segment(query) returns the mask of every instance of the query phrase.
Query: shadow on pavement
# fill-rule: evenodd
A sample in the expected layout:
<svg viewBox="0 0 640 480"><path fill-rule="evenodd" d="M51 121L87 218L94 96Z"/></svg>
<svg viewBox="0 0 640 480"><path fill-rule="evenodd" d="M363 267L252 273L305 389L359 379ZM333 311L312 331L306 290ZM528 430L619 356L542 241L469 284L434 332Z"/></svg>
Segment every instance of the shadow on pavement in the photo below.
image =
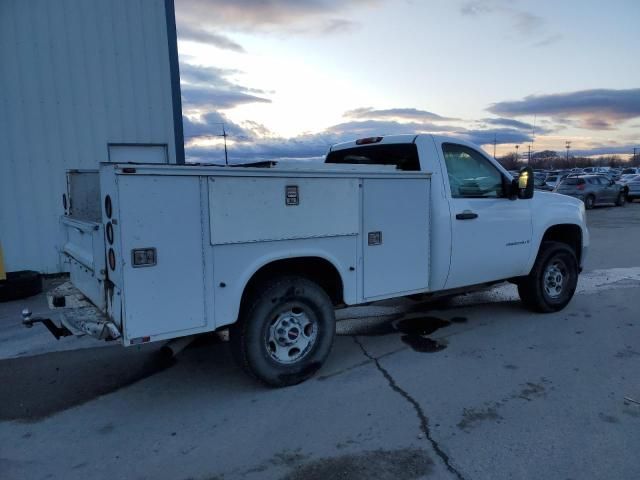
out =
<svg viewBox="0 0 640 480"><path fill-rule="evenodd" d="M181 363L181 370L193 371L194 364L204 363L209 371L221 363L220 357L227 355L226 348L217 338L205 337L195 342L176 359L161 352L162 342L137 348L125 348L121 346L89 348L70 351L54 352L35 356L6 359L0 361L0 407L0 420L36 421L53 414L82 404L150 377Z"/></svg>

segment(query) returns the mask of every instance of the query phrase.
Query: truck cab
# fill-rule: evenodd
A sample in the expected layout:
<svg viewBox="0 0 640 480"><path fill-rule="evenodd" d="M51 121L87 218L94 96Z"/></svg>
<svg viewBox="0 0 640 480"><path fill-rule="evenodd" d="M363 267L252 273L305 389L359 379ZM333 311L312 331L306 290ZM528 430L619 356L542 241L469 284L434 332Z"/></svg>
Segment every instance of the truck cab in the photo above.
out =
<svg viewBox="0 0 640 480"><path fill-rule="evenodd" d="M368 138L334 145L326 156L326 163L393 164L400 170L420 170L432 174L430 210L432 227L430 284L433 291L446 290L525 276L532 270L542 241L562 241L571 247L581 268L589 241L584 210L581 202L562 195L537 191L523 197L517 195L512 175L478 146L458 138L426 135L401 135Z"/></svg>

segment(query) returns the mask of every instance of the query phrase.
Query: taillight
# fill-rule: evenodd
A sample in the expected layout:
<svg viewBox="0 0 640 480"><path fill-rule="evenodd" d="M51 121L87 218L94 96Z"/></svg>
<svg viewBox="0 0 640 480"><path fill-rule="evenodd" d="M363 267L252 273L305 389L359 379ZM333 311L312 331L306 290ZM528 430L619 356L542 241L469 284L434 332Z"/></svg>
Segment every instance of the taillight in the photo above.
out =
<svg viewBox="0 0 640 480"><path fill-rule="evenodd" d="M379 142L384 138L380 136L376 137L369 137L356 140L356 145L363 145L377 143Z"/></svg>
<svg viewBox="0 0 640 480"><path fill-rule="evenodd" d="M111 247L108 252L108 262L109 266L112 271L115 271L116 266L116 262L115 253L114 251Z"/></svg>
<svg viewBox="0 0 640 480"><path fill-rule="evenodd" d="M111 198L108 194L105 198L105 206L104 204L105 210L105 214L109 220L112 216L112 203Z"/></svg>
<svg viewBox="0 0 640 480"><path fill-rule="evenodd" d="M583 183L584 184L579 184L577 185L577 189L582 191L583 190L585 189L585 184Z"/></svg>

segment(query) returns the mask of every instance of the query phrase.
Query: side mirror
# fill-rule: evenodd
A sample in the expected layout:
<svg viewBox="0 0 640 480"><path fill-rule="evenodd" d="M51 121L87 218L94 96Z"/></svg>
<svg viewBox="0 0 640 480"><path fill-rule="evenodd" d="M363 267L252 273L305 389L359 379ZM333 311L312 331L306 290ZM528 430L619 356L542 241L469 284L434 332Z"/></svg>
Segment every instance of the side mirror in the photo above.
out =
<svg viewBox="0 0 640 480"><path fill-rule="evenodd" d="M520 171L518 179L517 192L517 197L520 199L529 199L533 197L534 191L534 184L535 176L532 167L523 167Z"/></svg>

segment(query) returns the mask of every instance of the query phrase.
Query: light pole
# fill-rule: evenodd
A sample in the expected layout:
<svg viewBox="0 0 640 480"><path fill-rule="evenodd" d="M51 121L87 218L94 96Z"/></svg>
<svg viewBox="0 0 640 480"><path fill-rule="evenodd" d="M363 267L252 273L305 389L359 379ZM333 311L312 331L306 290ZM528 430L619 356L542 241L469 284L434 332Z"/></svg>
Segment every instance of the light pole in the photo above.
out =
<svg viewBox="0 0 640 480"><path fill-rule="evenodd" d="M493 153L494 161L496 158L496 151L497 137L495 133L494 134L494 138L493 147L494 145ZM635 148L634 150L634 156L635 154Z"/></svg>
<svg viewBox="0 0 640 480"><path fill-rule="evenodd" d="M519 158L518 152L519 146L520 145L515 145L516 153L516 163L518 162Z"/></svg>
<svg viewBox="0 0 640 480"><path fill-rule="evenodd" d="M568 166L569 158L569 152L571 141L567 141L565 142L566 154L566 162ZM576 166L574 162L574 167Z"/></svg>

